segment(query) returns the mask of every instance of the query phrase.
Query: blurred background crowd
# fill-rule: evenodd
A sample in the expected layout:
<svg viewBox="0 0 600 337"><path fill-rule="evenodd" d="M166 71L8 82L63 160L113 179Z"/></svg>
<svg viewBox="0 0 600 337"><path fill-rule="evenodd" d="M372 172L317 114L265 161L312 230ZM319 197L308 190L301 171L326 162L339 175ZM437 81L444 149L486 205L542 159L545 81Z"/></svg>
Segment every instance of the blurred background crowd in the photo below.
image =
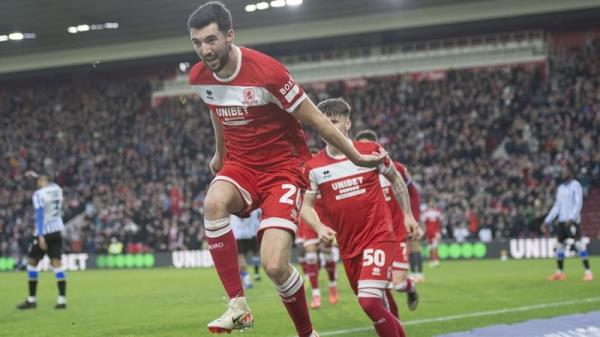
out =
<svg viewBox="0 0 600 337"><path fill-rule="evenodd" d="M600 40L591 40L581 49L553 52L547 64L447 71L437 78L419 78L401 75L363 79L360 83L341 81L319 86L306 85L306 90L314 101L341 95L352 105L353 131L369 128L378 132L382 144L393 158L405 164L420 188L422 201L439 207L444 215L444 237L448 239L477 239L483 233L494 238L538 236L540 224L552 205L561 167L570 165L586 191L600 181ZM40 84L9 89L0 94L0 255L17 256L26 249L33 231L34 217L31 198L36 186L23 175L29 169L51 173L63 188L65 195L65 220L71 221L67 228L68 252L106 253L111 242L122 242L124 252L165 251L201 248L204 240L202 204L211 176L207 166L213 152L213 133L208 110L197 97L175 97L153 102L151 79L108 80L59 84ZM310 130L306 132L309 145L322 146L322 141Z"/></svg>

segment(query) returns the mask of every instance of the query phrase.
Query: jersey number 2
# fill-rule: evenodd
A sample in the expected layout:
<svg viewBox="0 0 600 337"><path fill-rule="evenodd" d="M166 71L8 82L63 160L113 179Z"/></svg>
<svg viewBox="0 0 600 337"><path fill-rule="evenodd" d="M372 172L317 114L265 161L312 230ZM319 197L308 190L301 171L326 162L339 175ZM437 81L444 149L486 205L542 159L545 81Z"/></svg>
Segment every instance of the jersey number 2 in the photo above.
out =
<svg viewBox="0 0 600 337"><path fill-rule="evenodd" d="M296 186L292 184L282 184L281 188L287 191L280 197L279 202L282 203L292 205L297 204L295 205L299 207L300 197L300 190L298 190ZM295 195L295 201L292 199Z"/></svg>

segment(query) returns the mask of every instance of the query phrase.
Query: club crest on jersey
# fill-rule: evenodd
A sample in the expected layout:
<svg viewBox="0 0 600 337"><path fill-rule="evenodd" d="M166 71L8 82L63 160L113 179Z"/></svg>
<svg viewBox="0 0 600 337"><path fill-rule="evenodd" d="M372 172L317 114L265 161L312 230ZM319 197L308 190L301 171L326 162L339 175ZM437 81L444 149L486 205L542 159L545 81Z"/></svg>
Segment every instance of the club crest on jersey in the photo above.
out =
<svg viewBox="0 0 600 337"><path fill-rule="evenodd" d="M252 104L256 102L256 99L255 94L253 88L247 88L243 90L243 100L245 104Z"/></svg>

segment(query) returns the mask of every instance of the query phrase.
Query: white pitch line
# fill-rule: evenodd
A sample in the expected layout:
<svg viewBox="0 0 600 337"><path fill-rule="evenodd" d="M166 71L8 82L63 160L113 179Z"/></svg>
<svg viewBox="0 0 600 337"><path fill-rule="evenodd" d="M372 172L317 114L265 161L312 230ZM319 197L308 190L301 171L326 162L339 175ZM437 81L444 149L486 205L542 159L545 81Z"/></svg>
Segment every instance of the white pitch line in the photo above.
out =
<svg viewBox="0 0 600 337"><path fill-rule="evenodd" d="M520 307L510 308L488 311L479 312L448 316L442 317L424 319L402 322L403 326L424 324L438 322L443 322L453 320L486 316L509 313L527 311L536 309L540 309L563 306L577 304L597 302L600 301L600 297L587 298L589 299L557 302L542 304L524 306ZM320 332L320 336L328 336L341 335L358 332L372 331L374 327L370 326L368 327L363 327L351 329L339 330Z"/></svg>

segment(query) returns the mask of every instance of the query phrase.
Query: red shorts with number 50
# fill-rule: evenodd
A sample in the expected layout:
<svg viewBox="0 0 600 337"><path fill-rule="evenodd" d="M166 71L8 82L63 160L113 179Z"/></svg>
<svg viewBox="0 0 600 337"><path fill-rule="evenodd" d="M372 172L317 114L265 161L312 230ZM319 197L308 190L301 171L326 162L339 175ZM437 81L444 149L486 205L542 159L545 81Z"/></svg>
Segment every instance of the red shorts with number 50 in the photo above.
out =
<svg viewBox="0 0 600 337"><path fill-rule="evenodd" d="M240 193L246 205L244 209L236 214L241 217L248 217L253 209L262 208L262 218L258 235L260 239L263 229L268 228L278 228L290 231L294 234L296 233L302 197L307 185L301 168L285 168L268 171L261 171L228 162L227 161L210 184L219 181L226 181L234 185Z"/></svg>
<svg viewBox="0 0 600 337"><path fill-rule="evenodd" d="M369 288L386 289L390 287L392 261L395 258L397 242L378 242L370 245L364 250L362 254L349 259L342 259L348 279L353 291L357 294L359 288Z"/></svg>

